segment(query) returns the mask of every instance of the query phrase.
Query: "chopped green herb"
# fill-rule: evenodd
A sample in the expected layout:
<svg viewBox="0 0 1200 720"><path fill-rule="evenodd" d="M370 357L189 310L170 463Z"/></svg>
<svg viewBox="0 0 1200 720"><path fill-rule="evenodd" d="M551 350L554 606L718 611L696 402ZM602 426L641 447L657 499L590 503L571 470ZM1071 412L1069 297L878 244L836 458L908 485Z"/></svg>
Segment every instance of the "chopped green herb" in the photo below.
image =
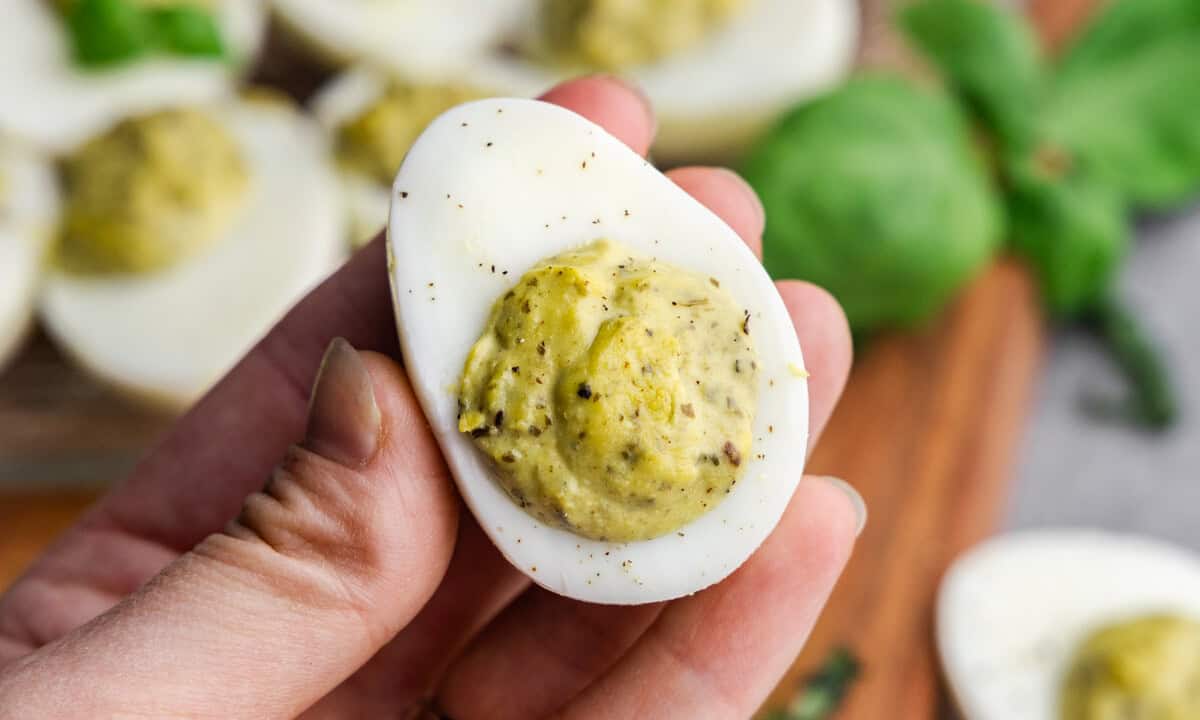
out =
<svg viewBox="0 0 1200 720"><path fill-rule="evenodd" d="M836 648L820 670L803 681L796 695L786 708L773 712L767 716L766 720L829 720L840 706L852 683L857 677L860 671L860 664L850 651L844 648Z"/></svg>
<svg viewBox="0 0 1200 720"><path fill-rule="evenodd" d="M163 7L149 8L144 11L148 22L153 29L157 47L173 54L182 56L220 58L225 54L225 48L220 34L220 30L212 13L202 8L189 5L178 5Z"/></svg>
<svg viewBox="0 0 1200 720"><path fill-rule="evenodd" d="M71 38L74 58L78 64L89 67L110 66L127 62L145 54L151 47L150 32L146 19L141 10L127 0L79 0L67 10L66 21Z"/></svg>
<svg viewBox="0 0 1200 720"><path fill-rule="evenodd" d="M76 0L65 6L64 13L75 61L84 68L101 69L122 65L152 52L188 57L222 58L226 52L217 21L212 12L202 7L183 2L172 5L145 7L134 0Z"/></svg>

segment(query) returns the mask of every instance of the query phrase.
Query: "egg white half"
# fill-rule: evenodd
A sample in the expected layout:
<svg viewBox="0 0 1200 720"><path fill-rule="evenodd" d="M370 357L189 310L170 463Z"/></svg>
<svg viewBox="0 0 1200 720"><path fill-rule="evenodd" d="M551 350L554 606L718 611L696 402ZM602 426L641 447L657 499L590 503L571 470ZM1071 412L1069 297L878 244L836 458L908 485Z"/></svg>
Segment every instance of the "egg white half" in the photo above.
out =
<svg viewBox="0 0 1200 720"><path fill-rule="evenodd" d="M671 163L698 159L727 158L741 151L786 107L833 85L849 72L857 50L859 15L856 0L747 0L746 7L724 26L697 45L661 61L634 68L625 73L644 90L660 118L654 152L657 159ZM562 78L563 71L538 65L497 48L470 76L478 83L514 95L536 95Z"/></svg>
<svg viewBox="0 0 1200 720"><path fill-rule="evenodd" d="M494 543L513 565L550 591L586 601L619 604L645 603L683 596L722 580L748 558L777 524L801 476L807 445L808 397L801 350L787 310L759 261L727 225L602 128L563 108L533 100L491 99L458 106L436 120L412 148L394 183L389 231L390 262L399 333L408 374L469 507ZM540 523L512 502L493 479L491 464L457 428L455 391L468 351L482 331L490 306L537 261L600 237L612 239L639 253L716 279L750 315L750 328L761 366L753 445L737 487L709 512L676 532L643 542L613 543L591 540Z"/></svg>
<svg viewBox="0 0 1200 720"><path fill-rule="evenodd" d="M510 26L528 0L357 0L272 0L274 11L284 25L329 59L341 63L363 60L412 76L444 79L497 42Z"/></svg>
<svg viewBox="0 0 1200 720"><path fill-rule="evenodd" d="M63 23L47 0L7 0L0 23L0 128L57 154L69 151L126 116L140 114L170 106L208 103L231 93L237 71L254 58L262 39L266 15L262 0L219 0L216 6L218 23L233 56L231 61L155 57L104 70L81 70L72 59L69 39Z"/></svg>
<svg viewBox="0 0 1200 720"><path fill-rule="evenodd" d="M34 300L47 248L56 220L59 193L50 163L25 146L0 136L0 369L10 360L28 330L33 313Z"/></svg>
<svg viewBox="0 0 1200 720"><path fill-rule="evenodd" d="M142 397L177 408L191 403L221 377L299 297L319 282L337 265L344 253L342 210L323 134L313 122L285 104L265 101L238 101L211 108L212 115L226 126L241 150L250 174L249 188L238 216L224 237L202 255L167 270L144 276L77 276L59 270L49 273L42 296L41 314L48 331L66 352L102 379Z"/></svg>
<svg viewBox="0 0 1200 720"><path fill-rule="evenodd" d="M939 593L937 615L937 644L948 683L966 720L1057 720L1060 688L1073 654L1088 633L1105 624L1151 613L1172 612L1200 618L1200 558L1184 549L1151 538L1083 529L1055 529L1023 532L987 541L960 558L946 575Z"/></svg>

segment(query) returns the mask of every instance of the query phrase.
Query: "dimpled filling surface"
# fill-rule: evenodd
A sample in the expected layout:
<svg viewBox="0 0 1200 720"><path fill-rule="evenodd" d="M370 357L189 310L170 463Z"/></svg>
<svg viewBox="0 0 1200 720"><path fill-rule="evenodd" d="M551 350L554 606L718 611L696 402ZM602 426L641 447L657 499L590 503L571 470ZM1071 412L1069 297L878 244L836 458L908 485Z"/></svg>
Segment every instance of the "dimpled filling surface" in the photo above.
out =
<svg viewBox="0 0 1200 720"><path fill-rule="evenodd" d="M677 530L719 503L738 481L742 462L750 454L758 368L748 314L712 279L650 259L634 257L619 244L602 239L540 262L494 305L483 333L468 355L459 390L459 427L495 462L498 480L511 498L537 519L589 538L613 541L645 540Z"/></svg>
<svg viewBox="0 0 1200 720"><path fill-rule="evenodd" d="M1185 720L1200 717L1200 622L1171 615L1155 615L1121 622L1101 628L1088 637L1077 652L1066 678L1061 703L1061 720Z"/></svg>
<svg viewBox="0 0 1200 720"><path fill-rule="evenodd" d="M91 141L64 162L63 173L67 199L57 258L65 270L83 273L141 273L166 269L206 249L227 229L243 200L248 184L248 173L238 145L223 126L203 112L192 110L171 110L125 121Z"/></svg>
<svg viewBox="0 0 1200 720"><path fill-rule="evenodd" d="M561 63L608 70L618 70L659 60L694 46L726 22L741 8L746 0L542 0L542 24L547 53Z"/></svg>

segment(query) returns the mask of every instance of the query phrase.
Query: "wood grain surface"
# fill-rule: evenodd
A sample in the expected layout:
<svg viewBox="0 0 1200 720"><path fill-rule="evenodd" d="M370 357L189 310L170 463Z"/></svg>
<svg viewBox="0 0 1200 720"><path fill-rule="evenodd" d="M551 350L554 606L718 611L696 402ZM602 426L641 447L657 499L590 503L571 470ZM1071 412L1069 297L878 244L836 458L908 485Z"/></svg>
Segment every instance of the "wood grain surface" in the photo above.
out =
<svg viewBox="0 0 1200 720"><path fill-rule="evenodd" d="M1026 269L1010 259L993 267L969 288L946 316L926 332L880 338L860 355L843 398L810 463L809 472L843 477L862 492L871 517L851 560L802 655L766 704L767 708L783 707L805 677L813 673L836 647L849 647L863 663L863 671L837 720L922 720L955 716L940 681L932 630L936 588L949 563L961 552L994 531L1001 520L1012 475L1015 452L1043 356L1044 327L1036 289ZM1027 8L1047 50L1057 51L1099 0L1035 0ZM885 23L890 2L865 0L867 31L864 65L913 68L913 60Z"/></svg>
<svg viewBox="0 0 1200 720"><path fill-rule="evenodd" d="M986 272L935 325L922 332L878 338L861 353L844 398L812 460L810 471L843 477L861 490L870 509L871 519L809 645L767 706L785 703L796 683L818 666L833 646L849 645L864 662L864 673L839 717L843 720L934 719L944 709L930 633L935 586L951 557L995 528L1006 496L1015 448L1042 353L1043 333L1035 293L1027 274L1015 263L1003 262ZM123 475L170 419L130 406L68 366L42 338L35 338L29 350L0 379L0 589L6 586L28 562L83 510L95 493L79 487L99 487ZM865 0L870 29L863 59L870 65L906 64L906 51L885 33L883 1ZM1054 46L1083 15L1089 0L1049 0L1035 3L1031 11Z"/></svg>
<svg viewBox="0 0 1200 720"><path fill-rule="evenodd" d="M803 654L768 703L768 708L785 704L804 677L817 669L835 646L849 647L865 666L838 720L922 719L938 717L941 699L931 631L934 593L942 573L953 556L994 530L1004 504L1016 447L1042 353L1043 335L1035 291L1027 273L1013 262L1003 262L983 275L936 325L922 333L879 337L858 361L843 398L810 463L809 472L841 476L863 494L871 516L849 564Z"/></svg>

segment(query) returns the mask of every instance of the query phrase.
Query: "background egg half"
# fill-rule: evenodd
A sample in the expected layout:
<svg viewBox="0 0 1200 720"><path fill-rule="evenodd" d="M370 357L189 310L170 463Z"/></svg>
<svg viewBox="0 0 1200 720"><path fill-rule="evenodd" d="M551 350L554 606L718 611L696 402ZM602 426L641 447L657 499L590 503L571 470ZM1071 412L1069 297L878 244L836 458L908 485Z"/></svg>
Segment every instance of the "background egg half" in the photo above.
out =
<svg viewBox="0 0 1200 720"><path fill-rule="evenodd" d="M5 365L25 335L30 325L40 273L53 230L58 206L58 192L54 174L49 162L24 145L0 135L0 368Z"/></svg>
<svg viewBox="0 0 1200 720"><path fill-rule="evenodd" d="M662 60L629 69L626 74L644 90L658 114L659 126L653 153L657 160L668 164L701 159L727 159L736 156L789 105L834 85L850 71L857 50L859 3L848 0L747 0L745 8L698 44ZM476 83L512 95L535 95L567 75L578 73L579 69L559 69L532 62L499 46L470 75Z"/></svg>
<svg viewBox="0 0 1200 720"><path fill-rule="evenodd" d="M1079 529L1026 531L987 541L958 560L944 579L939 593L937 615L937 645L949 686L966 720L1057 720L1061 686L1074 652L1089 633L1108 623L1164 612L1200 619L1200 558L1181 548L1145 537Z"/></svg>
<svg viewBox="0 0 1200 720"><path fill-rule="evenodd" d="M205 110L231 133L249 168L249 189L238 214L226 234L203 253L166 270L145 275L87 276L51 269L39 303L42 321L55 341L66 353L99 378L138 396L172 407L184 407L200 396L236 362L298 298L324 278L344 257L344 229L337 187L323 135L315 123L284 102L260 99L231 101Z"/></svg>
<svg viewBox="0 0 1200 720"><path fill-rule="evenodd" d="M364 0L272 0L273 11L287 29L328 59L343 64L361 60L412 76L442 79L494 45L508 32L528 0Z"/></svg>
<svg viewBox="0 0 1200 720"><path fill-rule="evenodd" d="M644 603L688 595L724 578L746 560L776 525L802 473L806 451L808 406L801 351L787 310L759 261L727 225L602 128L562 108L532 100L494 99L460 105L435 121L412 148L394 183L389 231L390 261L399 332L408 374L466 501L489 537L514 566L551 591L581 600L619 604ZM591 540L540 523L512 502L493 479L491 465L457 429L455 388L468 351L479 335L493 302L537 261L602 236L622 244L632 252L715 278L737 303L750 312L754 341L761 363L751 458L743 462L741 481L721 503L679 531L642 542L614 543Z"/></svg>
<svg viewBox="0 0 1200 720"><path fill-rule="evenodd" d="M254 59L264 35L266 12L262 0L214 0L214 12L231 57L221 60L150 57L113 68L86 70L75 63L64 23L49 0L7 0L0 28L0 129L56 153L66 152L125 117L172 106L208 103L232 93L237 74Z"/></svg>

